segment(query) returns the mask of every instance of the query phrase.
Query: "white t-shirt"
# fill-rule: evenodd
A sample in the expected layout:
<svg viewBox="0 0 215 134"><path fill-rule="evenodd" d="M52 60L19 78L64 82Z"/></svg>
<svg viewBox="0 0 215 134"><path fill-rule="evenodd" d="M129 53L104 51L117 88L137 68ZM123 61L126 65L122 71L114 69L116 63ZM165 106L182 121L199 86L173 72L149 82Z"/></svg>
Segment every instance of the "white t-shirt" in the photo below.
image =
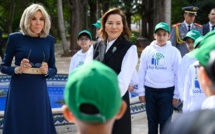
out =
<svg viewBox="0 0 215 134"><path fill-rule="evenodd" d="M196 58L193 58L189 57L189 53L188 53L184 55L180 64L178 72L178 86L177 84L180 96L180 99L183 100L184 87L186 72L187 74L188 67L196 61Z"/></svg>
<svg viewBox="0 0 215 134"><path fill-rule="evenodd" d="M84 64L86 58L87 52L87 51L84 53L82 53L82 50L79 50L71 59L69 69L69 74L76 68L77 68Z"/></svg>

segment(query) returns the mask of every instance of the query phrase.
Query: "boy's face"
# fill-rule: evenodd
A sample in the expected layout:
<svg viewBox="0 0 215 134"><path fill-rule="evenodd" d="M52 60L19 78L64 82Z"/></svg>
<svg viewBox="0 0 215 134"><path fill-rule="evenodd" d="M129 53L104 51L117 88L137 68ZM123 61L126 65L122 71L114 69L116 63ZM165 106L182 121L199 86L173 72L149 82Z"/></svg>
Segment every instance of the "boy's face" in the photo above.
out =
<svg viewBox="0 0 215 134"><path fill-rule="evenodd" d="M77 43L82 49L90 48L88 47L91 45L91 41L89 37L86 35L81 35L78 40Z"/></svg>
<svg viewBox="0 0 215 134"><path fill-rule="evenodd" d="M158 29L154 35L154 37L157 41L157 45L160 46L164 46L170 37L170 35L167 31L160 29L159 30Z"/></svg>
<svg viewBox="0 0 215 134"><path fill-rule="evenodd" d="M194 48L194 43L193 39L192 39L188 37L185 42L186 42L186 45L189 51L192 51Z"/></svg>

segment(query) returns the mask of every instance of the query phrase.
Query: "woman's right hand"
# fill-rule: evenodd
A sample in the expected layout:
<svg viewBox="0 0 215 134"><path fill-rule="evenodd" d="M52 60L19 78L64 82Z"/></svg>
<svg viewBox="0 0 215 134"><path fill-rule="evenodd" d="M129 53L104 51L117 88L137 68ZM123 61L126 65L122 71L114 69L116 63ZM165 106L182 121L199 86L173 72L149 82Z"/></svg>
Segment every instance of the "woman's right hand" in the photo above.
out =
<svg viewBox="0 0 215 134"><path fill-rule="evenodd" d="M145 103L145 96L139 96L139 98L140 102Z"/></svg>
<svg viewBox="0 0 215 134"><path fill-rule="evenodd" d="M27 69L32 67L31 64L30 64L28 59L23 59L20 64L19 68L18 73L22 73Z"/></svg>

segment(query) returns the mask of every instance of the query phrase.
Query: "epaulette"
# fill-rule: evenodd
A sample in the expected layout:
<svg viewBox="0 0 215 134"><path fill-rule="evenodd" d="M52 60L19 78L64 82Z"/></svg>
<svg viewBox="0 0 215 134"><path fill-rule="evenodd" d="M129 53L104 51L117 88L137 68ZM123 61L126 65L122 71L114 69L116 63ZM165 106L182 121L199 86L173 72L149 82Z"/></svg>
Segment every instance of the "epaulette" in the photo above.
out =
<svg viewBox="0 0 215 134"><path fill-rule="evenodd" d="M172 27L175 27L180 25L182 23L175 23L177 24L173 24Z"/></svg>
<svg viewBox="0 0 215 134"><path fill-rule="evenodd" d="M202 27L202 25L197 23L193 23L197 26Z"/></svg>

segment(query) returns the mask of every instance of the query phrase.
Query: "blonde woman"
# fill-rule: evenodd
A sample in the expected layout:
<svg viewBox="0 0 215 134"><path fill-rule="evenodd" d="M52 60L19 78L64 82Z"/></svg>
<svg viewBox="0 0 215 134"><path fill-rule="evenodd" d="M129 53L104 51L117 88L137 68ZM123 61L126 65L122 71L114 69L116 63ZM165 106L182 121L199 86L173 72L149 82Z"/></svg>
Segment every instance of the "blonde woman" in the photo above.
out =
<svg viewBox="0 0 215 134"><path fill-rule="evenodd" d="M4 121L3 134L57 134L54 126L51 108L48 93L47 91L46 78L54 76L58 72L55 65L54 44L54 38L49 35L49 30L51 25L49 16L42 5L37 4L33 4L28 7L24 11L21 18L20 25L21 32L18 32L10 34L9 37L6 48L6 54L2 64L1 65L1 72L8 75L11 75L11 79L10 84L8 91L7 97L4 117ZM15 66L10 64L15 56Z"/></svg>

